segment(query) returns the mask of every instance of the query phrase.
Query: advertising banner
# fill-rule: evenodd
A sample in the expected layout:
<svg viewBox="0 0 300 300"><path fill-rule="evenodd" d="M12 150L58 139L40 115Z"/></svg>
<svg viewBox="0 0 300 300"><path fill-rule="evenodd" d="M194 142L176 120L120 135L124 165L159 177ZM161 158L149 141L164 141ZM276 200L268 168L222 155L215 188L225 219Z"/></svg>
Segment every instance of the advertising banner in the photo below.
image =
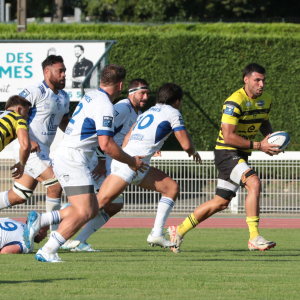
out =
<svg viewBox="0 0 300 300"><path fill-rule="evenodd" d="M44 42L21 42L17 42L1 43L0 60L0 102L6 102L10 96L18 94L26 87L44 80L41 63L47 56L52 54L62 56L66 67L66 85L65 90L69 95L71 101L79 101L81 98L81 91L80 84L84 79L94 65L105 52L105 41L82 41L62 42L58 41Z"/></svg>

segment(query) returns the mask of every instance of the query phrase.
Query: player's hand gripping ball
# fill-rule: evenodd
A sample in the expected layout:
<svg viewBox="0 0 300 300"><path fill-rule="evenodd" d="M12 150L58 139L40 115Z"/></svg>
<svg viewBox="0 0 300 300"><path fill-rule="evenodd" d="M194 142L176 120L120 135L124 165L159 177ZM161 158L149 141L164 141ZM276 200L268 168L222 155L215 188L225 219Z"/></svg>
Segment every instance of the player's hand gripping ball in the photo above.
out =
<svg viewBox="0 0 300 300"><path fill-rule="evenodd" d="M290 138L289 134L283 131L280 131L272 133L268 139L268 143L271 144L281 145L280 146L278 149L279 149L282 151L284 151L286 149L290 142Z"/></svg>

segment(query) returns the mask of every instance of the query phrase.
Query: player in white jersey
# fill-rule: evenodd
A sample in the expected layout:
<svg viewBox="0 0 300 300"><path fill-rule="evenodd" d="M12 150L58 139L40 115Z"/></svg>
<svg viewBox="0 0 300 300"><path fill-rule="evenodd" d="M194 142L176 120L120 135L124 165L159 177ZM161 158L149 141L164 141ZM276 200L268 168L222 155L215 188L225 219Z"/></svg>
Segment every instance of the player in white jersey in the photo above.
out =
<svg viewBox="0 0 300 300"><path fill-rule="evenodd" d="M23 235L26 224L19 222L9 218L0 218L0 254L20 254L18 253L25 254L30 252L34 249L28 249L24 242ZM49 225L45 227L41 228L39 232L35 238L34 237L34 242L38 243L42 241L47 235L47 230L49 229Z"/></svg>
<svg viewBox="0 0 300 300"><path fill-rule="evenodd" d="M0 199L4 198L6 206L2 205L0 209L11 206L25 203L32 195L39 181L47 188L46 203L47 211L58 210L60 206L62 189L54 175L51 160L49 156L51 144L59 127L64 132L69 120L69 98L67 94L63 89L65 86L66 69L61 56L50 55L42 62L42 66L44 74L44 81L28 87L19 94L32 104L30 109L28 121L29 129L29 136L31 140L32 147L31 152L36 151L35 153L31 153L27 161L23 177L15 180L14 186L11 190L0 193ZM16 161L19 161L20 143L16 140L14 143L13 150ZM51 230L56 230L56 227L52 227Z"/></svg>
<svg viewBox="0 0 300 300"><path fill-rule="evenodd" d="M112 103L121 93L126 75L126 71L124 67L116 65L107 65L102 69L100 80L100 88L86 94L79 103L76 110L73 115L65 132L64 138L60 143L55 153L54 162L54 171L66 194L71 205L57 212L62 221L57 231L51 233L49 240L37 253L35 257L37 260L47 262L58 262L62 261L57 257L57 250L85 224L90 219L95 217L99 211L98 203L95 195L92 176L89 164L94 152L98 145L107 155L124 163L129 165L135 172L142 171L147 169L147 164L141 161L141 157L138 156L132 157L123 151L113 140L114 132L114 108ZM41 215L33 211L29 213L27 225L24 235L26 245L29 249L33 243L33 239L40 226Z"/></svg>
<svg viewBox="0 0 300 300"><path fill-rule="evenodd" d="M140 115L135 124L125 138L123 145L123 150L130 155L141 155L145 156L143 160L148 163L155 152L161 148L164 142L168 137L173 132L184 150L199 164L201 159L184 125L183 118L179 111L182 103L183 93L181 87L173 83L165 83L159 90L157 96L156 105ZM163 193L159 202L154 226L146 241L152 246L173 247L176 245L164 237L163 228L166 221L179 194L179 187L177 183L166 174L160 170L152 167L145 173L135 173L123 163L113 160L111 167L111 173L103 183L97 196L99 205L99 209L103 209L116 198L119 194L123 192L130 183L137 185L142 188Z"/></svg>
<svg viewBox="0 0 300 300"><path fill-rule="evenodd" d="M114 141L121 147L126 136L137 119L142 112L140 110L147 104L149 90L149 86L146 80L139 78L132 80L129 84L128 91L129 93L128 98L121 100L114 105L115 112L114 127ZM71 251L89 251L87 252L98 251L91 248L91 245L87 244L86 240L95 232L108 222L109 219L120 211L123 207L123 197L122 195L116 199L99 212L96 217L88 222L77 237L75 243L80 240L80 245L73 249L73 240L69 240L61 247L64 249L72 249ZM105 156L100 147L94 154L93 158L90 165L94 181L94 186L97 193L106 177L110 174L110 169L112 158L107 155ZM100 176L106 172L106 175Z"/></svg>

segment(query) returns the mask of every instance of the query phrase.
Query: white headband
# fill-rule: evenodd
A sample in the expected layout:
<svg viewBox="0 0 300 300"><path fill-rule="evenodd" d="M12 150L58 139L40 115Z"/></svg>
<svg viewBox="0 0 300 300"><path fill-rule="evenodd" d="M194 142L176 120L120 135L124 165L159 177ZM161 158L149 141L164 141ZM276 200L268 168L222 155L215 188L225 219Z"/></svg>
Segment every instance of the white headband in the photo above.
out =
<svg viewBox="0 0 300 300"><path fill-rule="evenodd" d="M144 89L149 90L150 90L148 86L139 86L141 87L133 88L128 90L129 94L129 95L136 92L136 91Z"/></svg>

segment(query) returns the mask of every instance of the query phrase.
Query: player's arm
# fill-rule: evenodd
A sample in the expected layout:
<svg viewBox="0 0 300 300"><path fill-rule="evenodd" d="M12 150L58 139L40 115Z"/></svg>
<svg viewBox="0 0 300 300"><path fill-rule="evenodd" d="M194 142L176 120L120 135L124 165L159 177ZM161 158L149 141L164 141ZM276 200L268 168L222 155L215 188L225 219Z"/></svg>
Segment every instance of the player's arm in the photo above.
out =
<svg viewBox="0 0 300 300"><path fill-rule="evenodd" d="M134 126L135 126L136 123L134 123L125 137L122 145L122 148L125 148L129 141L130 136Z"/></svg>
<svg viewBox="0 0 300 300"><path fill-rule="evenodd" d="M6 246L1 249L0 253L3 254L17 254L21 253L21 250L19 245L8 245L10 246Z"/></svg>
<svg viewBox="0 0 300 300"><path fill-rule="evenodd" d="M144 157L145 156L138 156L132 157L130 156L121 149L114 141L112 136L103 135L99 135L98 138L99 145L102 150L103 151L109 156L114 159L126 164L136 172L139 171L143 173L147 168L148 164L147 164L140 160L140 159Z"/></svg>
<svg viewBox="0 0 300 300"><path fill-rule="evenodd" d="M201 163L201 158L195 147L193 142L187 130L183 129L184 130L179 130L174 132L176 138L180 144L183 150L188 153L189 156L193 155L193 159L197 162Z"/></svg>
<svg viewBox="0 0 300 300"><path fill-rule="evenodd" d="M236 133L237 126L232 124L222 123L222 131L225 144L231 145L231 146L242 149L255 149L260 150L270 155L274 155L279 153L281 151L273 148L275 148L279 146L277 145L269 144L268 141L268 135L263 141L259 142L252 142L248 140L245 139L237 134Z"/></svg>
<svg viewBox="0 0 300 300"><path fill-rule="evenodd" d="M268 120L264 120L261 125L259 129L262 134L264 137L268 136L268 135L273 133L273 130L270 122L269 119Z"/></svg>
<svg viewBox="0 0 300 300"><path fill-rule="evenodd" d="M69 116L64 116L61 121L59 125L59 127L64 133L70 120Z"/></svg>
<svg viewBox="0 0 300 300"><path fill-rule="evenodd" d="M17 179L21 178L24 172L25 165L27 161L30 154L31 148L31 143L29 138L29 134L27 130L23 128L19 128L17 131L17 136L20 144L19 157L20 161L10 168L11 170L15 169L11 176Z"/></svg>

